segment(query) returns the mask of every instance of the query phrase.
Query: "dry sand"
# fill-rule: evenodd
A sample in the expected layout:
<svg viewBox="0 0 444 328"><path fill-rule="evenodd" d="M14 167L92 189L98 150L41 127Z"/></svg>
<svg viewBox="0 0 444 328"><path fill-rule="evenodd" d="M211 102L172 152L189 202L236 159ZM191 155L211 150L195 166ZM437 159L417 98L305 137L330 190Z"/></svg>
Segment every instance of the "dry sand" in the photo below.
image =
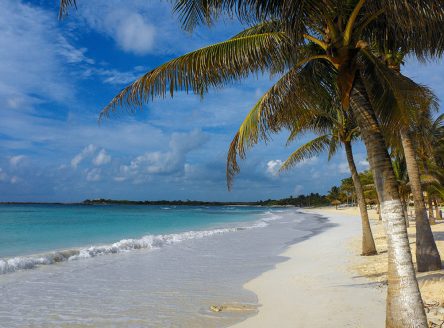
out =
<svg viewBox="0 0 444 328"><path fill-rule="evenodd" d="M385 316L384 312L385 306L384 298L385 294L385 288L379 288L378 284L361 277L354 277L347 269L359 256L355 255L349 246L350 240L360 233L360 219L355 216L344 216L341 212L333 213L321 212L337 225L322 233L300 243L293 245L281 255L288 257L288 261L278 264L274 270L266 272L257 278L247 283L244 287L258 294L258 300L261 305L257 316L252 317L233 327L244 328L277 327L281 328L310 327L363 327L368 328L384 326Z"/></svg>
<svg viewBox="0 0 444 328"><path fill-rule="evenodd" d="M280 263L272 270L267 272L247 283L244 287L258 294L260 306L258 314L234 326L235 328L288 327L294 328L305 327L363 327L368 328L385 326L385 307L387 260L387 249L384 229L375 212L370 210L371 223L379 255L368 257L360 257L360 234L361 230L359 212L358 208L351 208L336 210L332 208L323 208L305 211L327 216L336 226L320 234L300 243L291 246L282 255L289 258L286 262ZM428 317L430 327L439 327L444 320L444 271L417 274ZM444 260L444 222L432 226L441 255ZM409 229L409 238L414 253L415 233L414 222Z"/></svg>

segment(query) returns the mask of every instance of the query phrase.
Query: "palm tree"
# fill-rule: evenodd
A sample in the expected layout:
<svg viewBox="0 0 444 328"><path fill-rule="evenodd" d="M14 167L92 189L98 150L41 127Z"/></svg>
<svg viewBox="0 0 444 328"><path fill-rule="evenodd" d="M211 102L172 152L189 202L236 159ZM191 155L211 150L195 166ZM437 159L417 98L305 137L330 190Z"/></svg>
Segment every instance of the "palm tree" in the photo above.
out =
<svg viewBox="0 0 444 328"><path fill-rule="evenodd" d="M398 190L403 206L404 215L406 219L406 224L409 228L408 209L407 211L408 206L410 190L409 185L409 181L407 173L406 163L404 159L399 156L395 156L392 160L392 164L396 178L398 182Z"/></svg>
<svg viewBox="0 0 444 328"><path fill-rule="evenodd" d="M139 108L151 98L166 95L169 90L171 96L180 89L203 95L210 88L224 85L258 71L284 74L274 87L260 100L231 144L227 169L228 178L239 170L236 161L236 154L245 156L245 149L262 139L266 139L269 132L278 129L274 124L276 115L291 117L293 109L300 110L317 102L312 89L322 90L324 86L313 82L306 69L313 62L318 69L336 72L343 109L351 109L356 120L366 147L388 237L388 268L387 327L427 327L427 322L413 266L404 218L396 180L380 125L375 112L386 113L389 108L391 116L401 115L408 110L413 98L419 98L421 92L402 92L406 89L412 90L409 80L395 74L368 51L366 42L374 42L391 49L414 50L417 56L439 53L443 48L441 34L444 9L440 0L399 1L395 0L308 0L304 1L288 0L175 0L175 8L186 29L191 29L197 24L211 24L223 13L235 15L244 23L262 23L246 33L224 42L195 51L170 61L147 73L119 93L101 113L102 117L119 107ZM62 0L61 14L68 5L72 5L75 0ZM305 46L308 41L314 45L309 52Z"/></svg>
<svg viewBox="0 0 444 328"><path fill-rule="evenodd" d="M430 224L427 214L420 177L420 172L417 160L417 156L412 137L412 129L417 121L423 117L425 112L427 117L431 110L437 106L434 95L424 87L424 92L429 94L429 102L426 101L422 106L412 113L414 115L405 115L400 118L401 125L399 130L393 130L389 127L389 132L394 133L400 139L406 165L407 172L414 201L416 229L416 251L417 271L422 272L440 270L442 265L440 255L434 239ZM388 52L380 56L388 67L398 74L401 74L400 69L403 62L404 54L399 51L395 52ZM428 197L429 205L429 210L433 211L430 197ZM398 184L402 181L398 179Z"/></svg>
<svg viewBox="0 0 444 328"><path fill-rule="evenodd" d="M306 131L315 132L318 136L300 147L294 152L289 157L283 164L280 170L287 170L299 162L310 158L317 155L327 149L329 159L335 154L340 146L343 145L345 149L347 160L352 177L353 184L356 195L361 216L362 232L362 255L366 256L377 254L369 220L363 189L355 163L353 155L351 142L357 137L358 129L349 112L343 111L340 106L330 106L324 110L320 110L313 112L311 118L307 113L299 120L295 119L294 126L289 138L289 142L293 140L302 133Z"/></svg>
<svg viewBox="0 0 444 328"><path fill-rule="evenodd" d="M418 156L422 171L421 180L425 190L427 191L427 199L430 223L434 225L435 219L433 212L433 202L437 203L435 198L440 196L439 190L444 180L444 173L442 168L444 163L444 128L443 124L444 118L444 114L439 115L436 119L433 119L430 111L424 111L420 113L417 124L414 125L412 133L415 140L415 145L418 150ZM437 209L437 217L440 217L439 209Z"/></svg>

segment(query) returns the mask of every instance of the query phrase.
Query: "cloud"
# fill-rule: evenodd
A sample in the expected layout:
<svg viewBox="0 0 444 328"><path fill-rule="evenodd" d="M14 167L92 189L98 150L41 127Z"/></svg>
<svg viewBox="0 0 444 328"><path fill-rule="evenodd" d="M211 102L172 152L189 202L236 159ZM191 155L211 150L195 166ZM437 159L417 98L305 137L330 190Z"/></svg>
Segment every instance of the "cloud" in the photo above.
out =
<svg viewBox="0 0 444 328"><path fill-rule="evenodd" d="M317 164L319 160L319 158L315 156L316 157L310 157L312 158L305 159L299 162L295 165L295 167L299 167L310 166Z"/></svg>
<svg viewBox="0 0 444 328"><path fill-rule="evenodd" d="M22 155L18 155L16 156L12 156L9 161L11 166L16 167L25 160L26 156Z"/></svg>
<svg viewBox="0 0 444 328"><path fill-rule="evenodd" d="M8 177L8 176L5 171L1 168L0 169L0 182L4 182L7 181Z"/></svg>
<svg viewBox="0 0 444 328"><path fill-rule="evenodd" d="M80 55L75 53L75 48L69 45L68 41L60 33L57 27L57 22L53 14L41 8L15 0L0 1L0 73L0 110L11 109L18 109L23 110L34 104L40 104L46 100L65 101L73 96L71 81L62 74L65 70L64 63L75 62L74 57ZM67 56L72 58L68 61Z"/></svg>
<svg viewBox="0 0 444 328"><path fill-rule="evenodd" d="M209 34L207 28L197 28L192 34L183 31L176 15L172 14L172 4L167 1L114 0L96 0L85 2L78 1L78 10L67 19L76 19L85 29L89 28L105 36L113 41L117 47L125 52L138 55L155 54L181 54L214 42L216 35L217 41L229 38L236 34L242 29L239 23L233 20L214 25ZM206 29L205 34L200 31Z"/></svg>
<svg viewBox="0 0 444 328"><path fill-rule="evenodd" d="M86 181L91 182L96 182L101 180L101 169L99 168L91 168L93 169L88 169L85 171L86 175Z"/></svg>
<svg viewBox="0 0 444 328"><path fill-rule="evenodd" d="M148 53L152 50L154 44L156 31L155 27L146 22L140 14L133 14L128 17L120 18L115 21L115 32L114 32L117 43L123 50L142 55Z"/></svg>
<svg viewBox="0 0 444 328"><path fill-rule="evenodd" d="M173 133L170 139L169 146L169 151L163 152L159 151L147 152L135 158L127 165L121 165L118 176L114 177L114 180L120 182L131 178L135 182L139 183L150 180L151 176L156 175L165 175L184 174L186 167L186 155L193 150L197 149L207 141L208 137L200 131L195 130L189 133Z"/></svg>
<svg viewBox="0 0 444 328"><path fill-rule="evenodd" d="M267 162L267 166L266 171L273 176L277 176L279 172L279 170L283 163L283 161L279 160L271 160Z"/></svg>
<svg viewBox="0 0 444 328"><path fill-rule="evenodd" d="M303 194L302 193L304 189L305 188L301 185L296 185L294 189L294 194L297 195Z"/></svg>
<svg viewBox="0 0 444 328"><path fill-rule="evenodd" d="M344 174L350 174L350 170L347 162L343 162L338 164L338 172Z"/></svg>
<svg viewBox="0 0 444 328"><path fill-rule="evenodd" d="M78 12L87 25L97 31L104 34L113 39L118 47L124 51L139 55L143 55L151 52L155 44L156 36L156 27L145 19L149 15L143 15L149 6L132 1L128 1L125 3L116 4L116 1L107 1L102 1L90 2L84 6L80 5ZM100 11L100 15L96 14Z"/></svg>
<svg viewBox="0 0 444 328"><path fill-rule="evenodd" d="M101 149L97 155L93 160L93 164L97 166L99 166L107 164L111 161L111 156L107 154L106 150L105 149Z"/></svg>
<svg viewBox="0 0 444 328"><path fill-rule="evenodd" d="M360 160L358 163L362 168L366 170L369 169L369 162L366 160Z"/></svg>
<svg viewBox="0 0 444 328"><path fill-rule="evenodd" d="M93 155L96 150L96 146L92 144L86 146L81 152L71 159L71 167L74 169L76 169L81 162L87 157Z"/></svg>

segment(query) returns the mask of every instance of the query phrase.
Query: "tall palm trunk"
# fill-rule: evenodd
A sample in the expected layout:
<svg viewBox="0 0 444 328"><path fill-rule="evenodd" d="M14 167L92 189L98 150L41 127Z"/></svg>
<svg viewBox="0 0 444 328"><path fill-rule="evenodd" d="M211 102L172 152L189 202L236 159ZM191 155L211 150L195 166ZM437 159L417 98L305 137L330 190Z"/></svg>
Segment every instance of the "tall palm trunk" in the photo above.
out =
<svg viewBox="0 0 444 328"><path fill-rule="evenodd" d="M426 200L427 200L428 211L428 215L429 223L432 225L436 224L435 219L433 212L433 208L432 199L429 191L427 191L427 196ZM424 159L423 163L424 169L424 173L427 175L429 175L429 171L428 166L426 161Z"/></svg>
<svg viewBox="0 0 444 328"><path fill-rule="evenodd" d="M351 142L344 142L345 150L348 163L356 193L357 200L360 211L361 216L362 230L362 255L365 256L373 255L377 254L376 248L373 237L370 224L362 186L360 181L358 172L354 161L352 149Z"/></svg>
<svg viewBox="0 0 444 328"><path fill-rule="evenodd" d="M429 224L433 225L436 224L434 215L433 211L433 207L432 200L430 193L428 191L427 195L428 211Z"/></svg>
<svg viewBox="0 0 444 328"><path fill-rule="evenodd" d="M411 189L413 195L415 211L416 233L416 252L417 270L420 272L432 271L441 269L441 259L433 235L429 222L426 209L421 185L419 168L417 164L416 155L411 138L407 131L401 131L401 140L405 158Z"/></svg>
<svg viewBox="0 0 444 328"><path fill-rule="evenodd" d="M439 205L438 201L435 197L434 203L435 201L435 214L436 212L435 216L437 220L442 220L442 216Z"/></svg>
<svg viewBox="0 0 444 328"><path fill-rule="evenodd" d="M387 234L388 254L388 287L386 311L386 328L393 328L424 328L428 327L427 321L413 265L405 221L403 215L402 204L399 197L397 183L385 142L374 112L366 96L365 88L358 72L350 96L351 106L366 146L369 160L381 208L381 213Z"/></svg>
<svg viewBox="0 0 444 328"><path fill-rule="evenodd" d="M402 199L401 198L403 208L404 218L405 216L406 227L408 228L410 226L408 213L407 208L407 202L405 198L406 197L401 197Z"/></svg>

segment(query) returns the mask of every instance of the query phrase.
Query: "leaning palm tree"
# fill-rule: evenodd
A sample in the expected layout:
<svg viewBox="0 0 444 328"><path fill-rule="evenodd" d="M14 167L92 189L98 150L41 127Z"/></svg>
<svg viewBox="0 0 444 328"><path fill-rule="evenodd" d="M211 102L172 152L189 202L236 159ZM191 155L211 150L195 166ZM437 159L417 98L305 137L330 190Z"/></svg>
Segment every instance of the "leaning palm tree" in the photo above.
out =
<svg viewBox="0 0 444 328"><path fill-rule="evenodd" d="M432 92L423 87L425 93L429 93L429 102L425 102L411 115L405 115L400 117L400 128L393 130L390 125L387 129L390 134L395 136L394 148L402 148L401 154L405 161L409 181L414 201L416 229L416 251L417 271L422 272L440 270L442 266L440 254L436 245L430 225L434 221L429 221L426 210L420 176L420 170L418 164L417 150L415 149L412 131L419 123L420 127L425 116L429 116L432 110L437 108L436 100ZM394 52L386 52L380 56L387 66L398 74L401 74L401 65L403 64L404 54L400 51ZM428 197L429 207L433 214L430 197ZM402 179L398 178L398 184L402 185ZM400 168L399 164L398 166L394 166L396 175L396 168ZM400 139L401 145L397 142ZM400 164L400 161L395 163Z"/></svg>
<svg viewBox="0 0 444 328"><path fill-rule="evenodd" d="M353 156L352 145L352 141L358 136L358 129L354 121L349 112L343 111L340 106L330 106L323 110L312 111L311 115L304 114L299 120L295 116L291 133L288 142L291 142L304 132L312 132L316 133L317 137L301 146L297 150L293 152L280 168L281 171L287 170L302 161L318 155L324 151L328 151L328 160L332 157L342 145L344 146L356 196L361 215L362 235L362 245L361 254L367 256L377 254L369 220L363 189Z"/></svg>
<svg viewBox="0 0 444 328"><path fill-rule="evenodd" d="M400 195L403 206L404 215L406 219L406 224L409 228L408 206L410 190L409 185L409 181L407 173L406 163L404 159L399 156L395 156L392 160L392 164L394 171L396 177L398 182L398 191Z"/></svg>
<svg viewBox="0 0 444 328"><path fill-rule="evenodd" d="M313 82L304 70L312 62L321 62L337 73L337 83L343 108L352 111L366 146L384 221L387 229L389 267L388 272L387 327L427 327L427 322L414 270L398 189L385 142L375 111L393 116L407 111L412 97L421 98L408 80L395 74L368 51L366 42L376 41L382 45L393 48L402 46L407 52L414 50L417 55L435 54L443 48L441 34L444 9L441 1L353 0L176 0L174 7L186 29L192 29L197 23L210 25L222 14L236 15L243 23L260 23L264 28L258 28L227 41L195 51L168 62L149 72L120 92L102 112L102 117L121 107L138 108L155 96L164 96L169 92L171 96L179 89L193 92L202 95L211 87L218 87L260 71L283 75L274 87L261 99L246 125L252 132L249 139L238 134L232 144L228 167L228 176L239 171L233 153L242 155L246 148L267 137L268 131L278 129L274 124L276 116L291 117L294 109L299 110L313 105ZM74 0L62 0L62 8L74 3ZM305 46L310 41L315 47L308 52Z"/></svg>
<svg viewBox="0 0 444 328"><path fill-rule="evenodd" d="M444 162L444 114L439 115L435 120L429 111L423 111L419 113L417 120L412 128L412 134L414 137L414 145L418 151L418 156L421 168L423 172L422 181L427 192L427 199L429 214L429 219L434 222L432 199L431 195L437 195L437 189L439 189L439 180L443 181L444 173L442 169Z"/></svg>

